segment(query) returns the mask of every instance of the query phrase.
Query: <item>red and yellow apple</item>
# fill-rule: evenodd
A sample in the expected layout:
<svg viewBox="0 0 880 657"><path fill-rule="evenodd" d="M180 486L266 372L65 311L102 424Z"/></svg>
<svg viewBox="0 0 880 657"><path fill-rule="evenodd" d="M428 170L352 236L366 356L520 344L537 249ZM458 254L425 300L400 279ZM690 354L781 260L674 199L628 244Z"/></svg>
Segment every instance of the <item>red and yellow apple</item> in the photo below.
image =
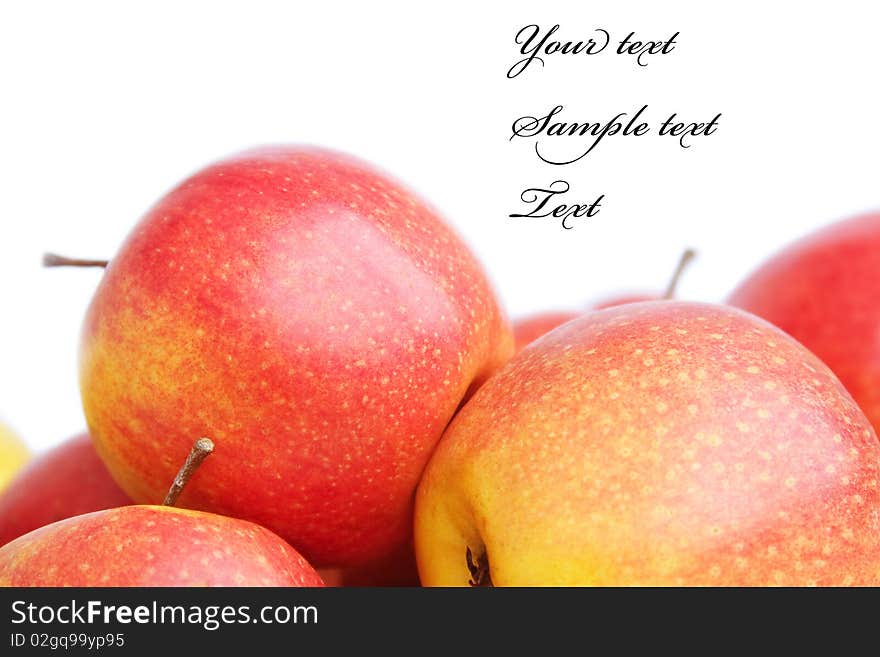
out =
<svg viewBox="0 0 880 657"><path fill-rule="evenodd" d="M69 586L322 586L322 581L314 569L291 547L275 534L253 523L208 513L163 506L128 506L90 513L63 520L33 531L0 548L0 586L56 587Z"/></svg>
<svg viewBox="0 0 880 657"><path fill-rule="evenodd" d="M801 342L823 360L840 379L874 425L875 430L880 431L880 299L880 211L833 224L790 245L771 258L747 278L727 299L730 304L748 310L778 326Z"/></svg>
<svg viewBox="0 0 880 657"><path fill-rule="evenodd" d="M420 577L425 585L465 585L470 581L504 585L880 585L880 444L869 422L830 370L802 345L763 320L734 308L704 304L665 301L626 305L586 315L551 332L521 352L485 384L461 410L443 436L422 478L416 502L415 539Z"/></svg>
<svg viewBox="0 0 880 657"><path fill-rule="evenodd" d="M0 497L0 546L33 530L56 521L85 513L130 504L130 500L115 483L98 457L88 435L80 435L61 444L35 459L20 471Z"/></svg>
<svg viewBox="0 0 880 657"><path fill-rule="evenodd" d="M318 566L361 566L391 553L411 539L413 497L423 466L462 399L512 354L512 335L482 269L466 246L433 209L403 186L367 164L343 154L307 147L277 147L246 152L205 168L177 186L147 213L109 264L86 317L82 336L80 379L85 415L98 452L119 484L137 503L157 503L195 436L209 436L217 446L214 457L196 473L179 503L183 506L251 520L280 534Z"/></svg>

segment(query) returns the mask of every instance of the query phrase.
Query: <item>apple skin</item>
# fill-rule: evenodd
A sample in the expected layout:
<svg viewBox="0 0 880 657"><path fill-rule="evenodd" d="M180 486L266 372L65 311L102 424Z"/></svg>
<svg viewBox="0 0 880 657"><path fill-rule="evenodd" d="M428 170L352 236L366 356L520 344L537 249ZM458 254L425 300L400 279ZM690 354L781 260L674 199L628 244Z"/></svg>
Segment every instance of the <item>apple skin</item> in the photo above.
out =
<svg viewBox="0 0 880 657"><path fill-rule="evenodd" d="M476 393L447 429L430 462L417 492L414 541L423 585L466 585L470 576L464 555L469 547L477 561L485 554L494 585L880 585L880 445L869 422L830 370L809 351L775 327L741 310L706 304L665 301L626 305L586 315L544 336L517 355Z"/></svg>
<svg viewBox="0 0 880 657"><path fill-rule="evenodd" d="M85 434L68 440L36 458L20 471L0 497L0 546L33 530L56 521L89 512L127 505L132 502L113 480L96 453L89 436Z"/></svg>
<svg viewBox="0 0 880 657"><path fill-rule="evenodd" d="M163 506L129 506L89 513L60 521L33 531L0 548L0 586L111 586L116 587L187 586L322 586L322 581L314 569L290 546L270 531L252 523L208 513Z"/></svg>
<svg viewBox="0 0 880 657"><path fill-rule="evenodd" d="M309 147L275 147L246 152L207 167L176 187L148 212L109 265L89 309L81 335L80 381L86 418L98 452L121 487L138 503L158 503L197 436L212 438L216 452L194 475L178 504L250 520L278 532L317 566L359 566L381 558L411 539L413 497L422 468L463 397L513 354L512 333L481 268L467 247L430 207L396 182L365 163L342 154Z"/></svg>
<svg viewBox="0 0 880 657"><path fill-rule="evenodd" d="M0 491L5 490L12 480L30 458L30 452L14 432L4 425L0 423Z"/></svg>
<svg viewBox="0 0 880 657"><path fill-rule="evenodd" d="M778 326L801 342L828 365L846 387L871 421L876 431L880 429L880 312L880 211L835 223L797 241L772 257L740 284L727 300L732 305L748 310Z"/></svg>

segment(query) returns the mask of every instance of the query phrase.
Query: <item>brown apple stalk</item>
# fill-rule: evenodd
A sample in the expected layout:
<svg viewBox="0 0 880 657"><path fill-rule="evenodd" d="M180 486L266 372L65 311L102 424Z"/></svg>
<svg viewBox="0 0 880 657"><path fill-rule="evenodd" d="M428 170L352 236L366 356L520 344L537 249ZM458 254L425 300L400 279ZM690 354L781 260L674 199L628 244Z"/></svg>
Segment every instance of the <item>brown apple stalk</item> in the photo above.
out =
<svg viewBox="0 0 880 657"><path fill-rule="evenodd" d="M53 253L44 253L42 262L44 267L97 267L104 268L109 264L109 260L96 260L72 258Z"/></svg>
<svg viewBox="0 0 880 657"><path fill-rule="evenodd" d="M695 250L691 248L687 248L682 254L664 293L661 299L674 299L678 284L683 273L691 261L695 258L696 254Z"/></svg>
<svg viewBox="0 0 880 657"><path fill-rule="evenodd" d="M473 587L493 587L490 571L487 552L484 550L475 562L470 547L466 547L466 563L471 576L468 583Z"/></svg>
<svg viewBox="0 0 880 657"><path fill-rule="evenodd" d="M210 439L202 437L196 441L184 464L178 472L163 502L163 506L173 506L193 474L200 465L214 449L214 444Z"/></svg>

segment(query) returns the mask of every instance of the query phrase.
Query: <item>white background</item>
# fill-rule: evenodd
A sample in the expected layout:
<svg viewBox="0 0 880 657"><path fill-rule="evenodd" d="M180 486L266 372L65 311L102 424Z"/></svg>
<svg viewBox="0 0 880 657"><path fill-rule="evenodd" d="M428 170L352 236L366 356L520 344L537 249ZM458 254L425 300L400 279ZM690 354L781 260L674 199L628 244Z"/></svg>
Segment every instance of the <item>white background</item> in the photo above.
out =
<svg viewBox="0 0 880 657"><path fill-rule="evenodd" d="M684 298L720 301L750 269L784 243L828 221L879 206L880 101L875 3L796 3L466 2L296 2L4 3L0 17L0 415L37 449L59 442L84 426L76 381L76 354L80 321L101 272L94 270L41 270L42 251L108 258L147 207L181 178L215 158L255 144L305 141L347 150L375 162L416 188L444 212L481 257L512 317L543 309L576 308L608 293L634 288L661 289L683 246L692 245L701 253L679 290ZM561 169L538 162L528 141L508 143L510 125L520 115L544 113L557 104L565 105L569 120L603 120L646 104L655 122L674 110L685 120L704 121L722 111L718 133L683 151L671 138L610 139L579 164ZM560 24L559 37L580 40L601 26L620 38L633 29L643 38L663 39L680 30L677 49L640 69L628 56L554 56L511 81L504 74L518 57L513 35L528 23ZM572 184L571 201L607 195L598 217L567 232L552 220L508 220L524 187L545 185L562 176Z"/></svg>

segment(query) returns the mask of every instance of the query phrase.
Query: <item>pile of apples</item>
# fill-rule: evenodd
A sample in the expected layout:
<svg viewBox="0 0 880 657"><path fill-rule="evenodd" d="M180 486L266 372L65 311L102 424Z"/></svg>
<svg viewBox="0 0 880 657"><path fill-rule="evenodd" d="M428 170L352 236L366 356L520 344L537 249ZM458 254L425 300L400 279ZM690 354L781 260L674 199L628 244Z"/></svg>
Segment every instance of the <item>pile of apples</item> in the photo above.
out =
<svg viewBox="0 0 880 657"><path fill-rule="evenodd" d="M21 470L0 495L0 585L18 586L375 585L880 585L880 316L880 213L841 222L791 245L750 276L723 305L674 301L667 292L614 299L579 314L549 313L511 327L476 257L433 209L389 176L347 155L308 146L252 150L213 164L184 181L151 208L109 263L51 260L50 264L107 264L81 330L80 385L88 432L48 452ZM12 439L0 437L0 471L17 470L24 456Z"/></svg>

